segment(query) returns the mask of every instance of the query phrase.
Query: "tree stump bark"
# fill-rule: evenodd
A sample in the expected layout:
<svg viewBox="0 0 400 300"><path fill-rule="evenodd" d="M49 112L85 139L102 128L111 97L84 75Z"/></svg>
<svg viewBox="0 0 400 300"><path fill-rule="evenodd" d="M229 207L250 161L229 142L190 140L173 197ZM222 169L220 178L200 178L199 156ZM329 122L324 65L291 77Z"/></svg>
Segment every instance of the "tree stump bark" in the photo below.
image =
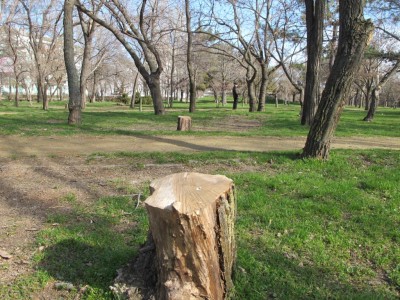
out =
<svg viewBox="0 0 400 300"><path fill-rule="evenodd" d="M234 222L236 214L236 208L233 183L231 179L220 175L209 175L197 173L178 173L153 181L150 186L152 194L145 202L150 222L150 229L155 243L158 274L157 299L172 299L176 300L199 299L228 299L233 288L232 275L236 254L236 247L234 235Z"/></svg>
<svg viewBox="0 0 400 300"><path fill-rule="evenodd" d="M192 122L191 117L187 116L178 116L178 121L177 130L180 131L190 131L191 129Z"/></svg>

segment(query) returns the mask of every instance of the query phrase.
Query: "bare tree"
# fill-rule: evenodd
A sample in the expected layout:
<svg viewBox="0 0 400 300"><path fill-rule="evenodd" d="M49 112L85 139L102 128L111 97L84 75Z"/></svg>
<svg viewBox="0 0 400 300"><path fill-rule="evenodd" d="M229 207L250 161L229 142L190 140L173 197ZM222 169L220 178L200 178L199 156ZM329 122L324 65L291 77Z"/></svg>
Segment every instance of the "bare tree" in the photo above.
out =
<svg viewBox="0 0 400 300"><path fill-rule="evenodd" d="M160 115L164 114L165 110L163 104L160 83L160 76L163 70L163 64L157 43L163 33L159 30L157 21L159 17L158 12L158 1L149 4L147 0L142 1L139 8L139 14L136 21L135 17L130 14L130 10L117 0L103 2L104 6L111 17L109 22L102 18L96 15L78 0L77 5L78 9L87 15L100 25L108 29L122 44L128 52L134 61L139 72L145 80L151 92L155 114ZM143 54L146 64L141 60L141 53Z"/></svg>
<svg viewBox="0 0 400 300"><path fill-rule="evenodd" d="M298 1L294 0L287 1L283 0L280 9L281 13L276 18L274 25L270 25L270 30L275 46L271 54L271 55L281 67L288 79L299 96L299 101L302 107L303 105L305 78L300 79L298 75L299 66L304 64L303 60L305 47L304 46L304 38L306 34L304 30L302 11L302 7Z"/></svg>
<svg viewBox="0 0 400 300"><path fill-rule="evenodd" d="M23 41L23 37L21 37L21 30L15 28L16 17L18 13L18 2L9 3L10 6L6 15L1 14L0 18L4 16L6 18L2 29L5 31L6 43L5 42L6 47L5 51L6 55L10 58L14 75L15 83L15 91L14 98L15 106L18 107L19 105L19 91L20 85L22 81L24 73L28 72L28 64L26 60L27 50L25 46ZM9 92L11 94L11 88ZM3 12L3 7L1 12Z"/></svg>
<svg viewBox="0 0 400 300"><path fill-rule="evenodd" d="M42 101L44 110L48 110L48 100L47 93L48 85L54 65L54 60L59 58L55 56L56 49L60 46L59 40L61 35L61 30L59 23L61 16L61 11L54 12L53 8L57 5L57 0L51 0L45 3L36 1L19 0L23 7L26 13L30 44L32 50L37 72L37 81L38 101ZM41 13L38 15L32 11L39 9Z"/></svg>
<svg viewBox="0 0 400 300"><path fill-rule="evenodd" d="M380 92L383 87L391 77L399 71L400 65L400 58L399 58L384 75L376 84L372 90L371 95L371 101L368 112L364 119L363 120L368 122L372 121L375 115L376 110L379 103L380 97Z"/></svg>
<svg viewBox="0 0 400 300"><path fill-rule="evenodd" d="M25 59L23 55L20 50L21 45L20 38L18 30L13 30L10 21L7 25L7 36L8 40L7 40L10 51L10 58L11 56L15 80L15 93L14 98L15 106L18 107L19 105L19 89L22 79L24 73L28 72L27 66L28 65L24 63Z"/></svg>
<svg viewBox="0 0 400 300"><path fill-rule="evenodd" d="M374 117L379 102L381 90L391 77L395 75L399 70L400 64L399 60L398 45L400 41L400 37L394 29L393 25L397 25L399 21L398 15L400 12L400 0L389 0L385 1L379 0L371 0L372 15L378 25L377 29L383 33L385 37L385 40L389 40L393 41L395 51L387 47L381 50L381 53L376 53L373 56L377 57L382 60L386 61L388 60L392 62L392 66L386 71L380 79L378 75L371 90L371 100L367 114L363 120L366 121L372 121Z"/></svg>

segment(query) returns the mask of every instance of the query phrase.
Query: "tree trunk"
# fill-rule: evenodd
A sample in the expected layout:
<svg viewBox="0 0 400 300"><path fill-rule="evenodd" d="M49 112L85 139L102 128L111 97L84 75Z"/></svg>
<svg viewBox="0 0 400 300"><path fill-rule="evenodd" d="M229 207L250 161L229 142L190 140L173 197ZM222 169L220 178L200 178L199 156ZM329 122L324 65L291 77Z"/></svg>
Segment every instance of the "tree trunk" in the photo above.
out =
<svg viewBox="0 0 400 300"><path fill-rule="evenodd" d="M193 67L192 52L192 44L193 34L191 30L191 19L190 4L190 0L185 0L186 27L187 31L187 50L186 54L187 58L187 66L189 81L189 86L190 100L189 111L190 113L194 113L196 109L196 85Z"/></svg>
<svg viewBox="0 0 400 300"><path fill-rule="evenodd" d="M354 99L354 107L357 107L360 95L360 91L359 88L357 88L356 93Z"/></svg>
<svg viewBox="0 0 400 300"><path fill-rule="evenodd" d="M90 102L91 103L92 103L96 102L97 90L97 74L96 69L93 73L93 84L91 93Z"/></svg>
<svg viewBox="0 0 400 300"><path fill-rule="evenodd" d="M138 82L139 73L136 73L136 75L134 81L133 90L130 104L130 108L133 109L135 105L136 97L137 82Z"/></svg>
<svg viewBox="0 0 400 300"><path fill-rule="evenodd" d="M81 108L85 108L87 99L86 93L87 91L87 83L90 71L89 66L92 50L92 44L95 27L94 22L90 27L90 22L87 26L87 29L83 24L83 20L81 17L81 23L84 39L84 47L83 52L81 69L80 76L80 86L81 104Z"/></svg>
<svg viewBox="0 0 400 300"><path fill-rule="evenodd" d="M251 66L249 66L247 67L246 76L246 80L248 96L249 108L249 112L255 112L256 110L256 99L255 92L254 81L256 77L256 72L254 68L253 73L254 74L251 74L252 70Z"/></svg>
<svg viewBox="0 0 400 300"><path fill-rule="evenodd" d="M58 93L59 91L58 95L59 101L62 101L63 99L63 89L62 85L59 85L58 88Z"/></svg>
<svg viewBox="0 0 400 300"><path fill-rule="evenodd" d="M72 125L81 123L81 105L80 84L80 80L75 66L74 51L73 28L73 12L75 0L65 0L64 5L64 56L65 64L67 72L69 93L69 100L68 107L69 109L68 124Z"/></svg>
<svg viewBox="0 0 400 300"><path fill-rule="evenodd" d="M320 66L323 44L323 27L325 11L325 0L305 0L306 10L307 40L307 64L306 81L304 99L304 104L302 112L301 125L311 125L312 121L314 117L319 100L319 87L320 81L319 77L320 71Z"/></svg>
<svg viewBox="0 0 400 300"><path fill-rule="evenodd" d="M104 89L105 88L101 87L100 94L100 98L101 100L99 101L104 102L105 100L105 96Z"/></svg>
<svg viewBox="0 0 400 300"><path fill-rule="evenodd" d="M254 81L250 80L246 80L247 84L248 93L249 103L249 112L255 112L256 110L256 98L254 88Z"/></svg>
<svg viewBox="0 0 400 300"><path fill-rule="evenodd" d="M42 91L43 100L42 105L43 103L42 107L43 105L43 110L48 110L49 99L47 94L47 90L48 88L46 83L43 87L43 93Z"/></svg>
<svg viewBox="0 0 400 300"><path fill-rule="evenodd" d="M267 88L268 78L268 74L267 65L264 63L260 63L261 69L261 82L259 95L259 99L257 111L265 111L265 105Z"/></svg>
<svg viewBox="0 0 400 300"><path fill-rule="evenodd" d="M363 121L367 121L368 122L372 121L375 115L376 110L379 102L379 95L381 87L377 87L372 89L371 95L370 99L371 99L369 106L369 108L367 114L364 118Z"/></svg>
<svg viewBox="0 0 400 300"><path fill-rule="evenodd" d="M42 86L42 80L40 75L38 75L37 82L37 101L38 103L42 101L43 101L43 95L42 91L43 93Z"/></svg>
<svg viewBox="0 0 400 300"><path fill-rule="evenodd" d="M153 102L153 104L155 115L164 115L165 111L163 103L161 90L160 85L160 74L156 73L152 74L146 78L146 82L150 90L150 92Z"/></svg>
<svg viewBox="0 0 400 300"><path fill-rule="evenodd" d="M372 35L374 27L370 21L366 21L363 16L363 11L364 1L360 0L343 0L339 2L339 19L340 27L338 48L334 64L323 91L320 104L309 132L302 156L325 159L329 158L330 143L339 120L343 107L344 101L353 82L355 75L359 68L364 51Z"/></svg>
<svg viewBox="0 0 400 300"><path fill-rule="evenodd" d="M236 213L236 208L233 181L224 176L193 173L181 173L168 176L152 182L150 187L151 195L145 202L149 217L151 233L155 244L158 281L156 299L228 299L233 288L232 274L236 257L236 247L234 235L234 224Z"/></svg>
<svg viewBox="0 0 400 300"><path fill-rule="evenodd" d="M169 106L171 109L173 105L174 93L174 81L175 63L175 41L174 41L172 50L171 63L170 81L170 95L169 102Z"/></svg>
<svg viewBox="0 0 400 300"><path fill-rule="evenodd" d="M15 100L15 106L18 107L19 107L19 91L18 87L19 85L19 81L20 80L16 79L16 88L14 100Z"/></svg>
<svg viewBox="0 0 400 300"><path fill-rule="evenodd" d="M367 93L365 95L364 101L365 99L364 105L365 103L364 107L364 110L367 111L369 110L370 104L370 100L372 93L370 89L367 89Z"/></svg>
<svg viewBox="0 0 400 300"><path fill-rule="evenodd" d="M25 90L25 96L31 107L32 104L31 101L31 92L29 87L27 83L26 85L26 82L23 81L23 85Z"/></svg>
<svg viewBox="0 0 400 300"><path fill-rule="evenodd" d="M81 103L81 108L84 109L86 108L87 97L86 93L87 81L84 81L86 82L80 84Z"/></svg>
<svg viewBox="0 0 400 300"><path fill-rule="evenodd" d="M338 22L334 21L333 20L332 29L332 39L330 40L329 47L329 70L331 71L333 66L335 54L337 40L338 32Z"/></svg>
<svg viewBox="0 0 400 300"><path fill-rule="evenodd" d="M227 104L226 91L224 87L223 87L221 91L221 100L222 106L225 106ZM225 86L225 82L223 82L223 86Z"/></svg>

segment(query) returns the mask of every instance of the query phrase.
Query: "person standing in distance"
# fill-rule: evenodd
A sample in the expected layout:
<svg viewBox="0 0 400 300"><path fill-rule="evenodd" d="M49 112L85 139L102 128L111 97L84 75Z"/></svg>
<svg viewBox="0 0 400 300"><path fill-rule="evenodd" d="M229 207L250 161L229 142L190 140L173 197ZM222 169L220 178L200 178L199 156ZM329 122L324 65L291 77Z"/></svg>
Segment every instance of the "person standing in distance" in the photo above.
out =
<svg viewBox="0 0 400 300"><path fill-rule="evenodd" d="M233 102L233 110L236 110L237 108L238 100L239 96L238 91L238 86L236 82L235 81L232 92L234 101Z"/></svg>

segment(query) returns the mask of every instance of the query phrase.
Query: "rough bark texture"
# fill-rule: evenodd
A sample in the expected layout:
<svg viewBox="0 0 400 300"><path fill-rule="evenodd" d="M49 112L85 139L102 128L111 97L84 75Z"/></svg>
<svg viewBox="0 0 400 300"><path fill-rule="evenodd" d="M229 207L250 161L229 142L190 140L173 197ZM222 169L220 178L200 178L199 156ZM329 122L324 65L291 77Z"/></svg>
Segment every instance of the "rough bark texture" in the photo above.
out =
<svg viewBox="0 0 400 300"><path fill-rule="evenodd" d="M187 58L187 66L189 81L189 89L190 101L189 112L191 113L195 112L196 108L196 83L194 73L193 63L192 56L192 52L193 34L191 30L191 19L190 4L190 0L185 0L186 27L187 31L187 50L186 54Z"/></svg>
<svg viewBox="0 0 400 300"><path fill-rule="evenodd" d="M224 176L193 173L178 173L153 181L150 187L152 194L145 202L150 222L150 227L156 250L158 276L157 299L227 299L233 287L232 274L235 260L236 250L234 235L234 223L236 212L233 181Z"/></svg>
<svg viewBox="0 0 400 300"><path fill-rule="evenodd" d="M260 91L259 95L258 106L257 111L265 111L265 104L267 92L268 74L268 68L267 64L263 63L260 63L261 69L261 80Z"/></svg>
<svg viewBox="0 0 400 300"><path fill-rule="evenodd" d="M139 73L136 73L136 75L134 81L132 95L130 103L130 107L132 110L135 106L136 96L137 85L138 81Z"/></svg>
<svg viewBox="0 0 400 300"><path fill-rule="evenodd" d="M249 112L255 112L256 110L256 100L254 82L257 74L255 70L255 69L250 66L247 67L246 78L247 90L249 101L248 99L249 105Z"/></svg>
<svg viewBox="0 0 400 300"><path fill-rule="evenodd" d="M178 121L177 130L180 131L190 131L191 129L192 121L191 117L187 116L178 116Z"/></svg>
<svg viewBox="0 0 400 300"><path fill-rule="evenodd" d="M363 11L364 1L360 0L341 0L339 3L339 17L340 27L338 48L334 64L331 72L327 80L316 115L310 129L303 152L303 157L311 157L325 159L329 157L330 144L343 108L344 102L355 75L359 68L364 51L372 35L374 27L370 21L366 21L363 17Z"/></svg>
<svg viewBox="0 0 400 300"><path fill-rule="evenodd" d="M81 124L81 105L80 84L80 80L75 66L74 53L73 28L73 12L75 0L65 0L64 5L64 58L67 72L69 93L69 100L68 107L69 109L68 124Z"/></svg>
<svg viewBox="0 0 400 300"><path fill-rule="evenodd" d="M42 101L43 101L42 88L42 83L41 76L42 75L38 74L37 83L37 101L38 103Z"/></svg>
<svg viewBox="0 0 400 300"><path fill-rule="evenodd" d="M153 102L154 111L156 115L161 115L165 114L165 109L164 107L160 84L160 74L158 73L154 73L156 74L152 74L146 78L146 82L150 90L150 92Z"/></svg>
<svg viewBox="0 0 400 300"><path fill-rule="evenodd" d="M317 106L319 98L319 86L320 82L319 78L320 70L320 64L322 52L324 16L325 12L325 0L305 0L306 10L307 40L307 64L306 81L304 99L304 106L303 104L301 123L303 125L311 125Z"/></svg>

